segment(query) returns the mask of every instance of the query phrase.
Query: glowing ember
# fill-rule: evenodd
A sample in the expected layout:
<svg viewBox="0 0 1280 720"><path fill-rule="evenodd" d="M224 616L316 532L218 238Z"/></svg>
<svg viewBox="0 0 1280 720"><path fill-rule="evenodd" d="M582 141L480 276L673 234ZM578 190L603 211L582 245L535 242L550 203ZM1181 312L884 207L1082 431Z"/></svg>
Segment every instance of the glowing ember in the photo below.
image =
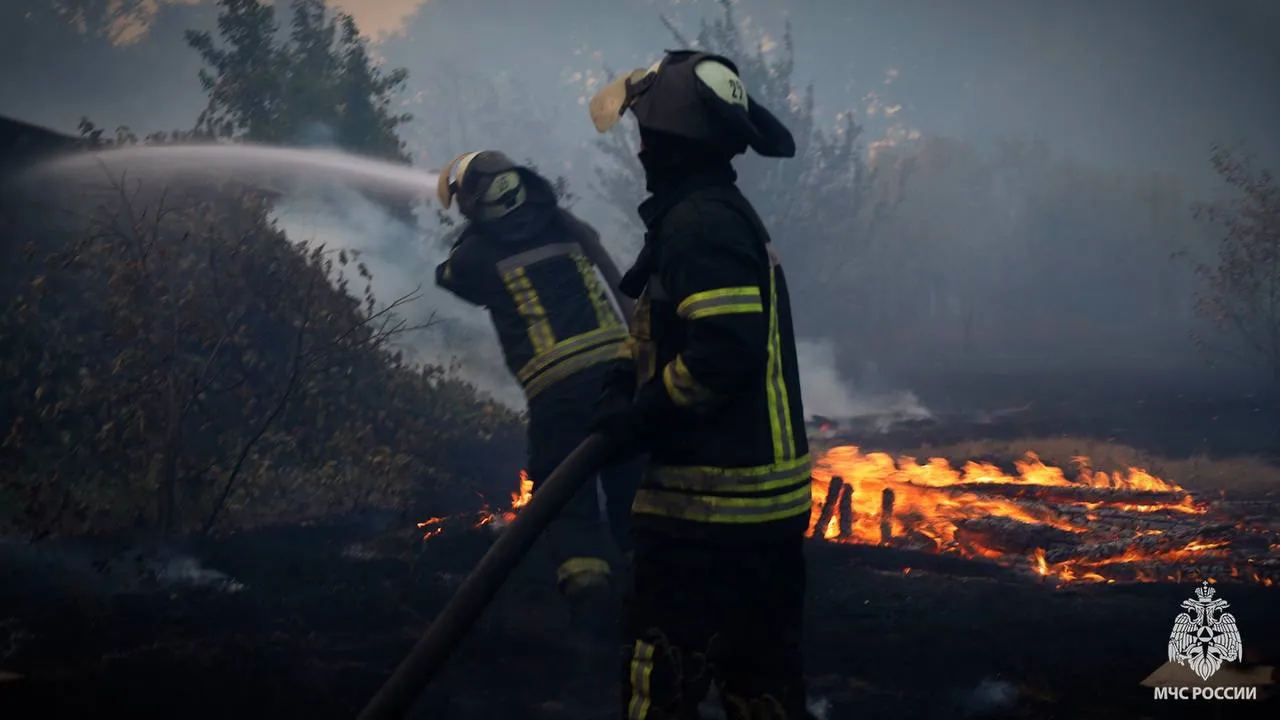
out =
<svg viewBox="0 0 1280 720"><path fill-rule="evenodd" d="M968 462L958 470L939 457L920 463L912 458L895 459L884 453L862 453L858 447L844 446L829 449L814 466L814 499L809 534L835 542L887 545L993 561L1006 566L1021 567L1057 580L1106 582L1180 579L1184 571L1223 573L1268 584L1273 582L1233 547L1232 537L1247 531L1216 515L1210 505L1196 501L1181 487L1135 467L1119 474L1094 471L1087 458L1075 457L1073 478L1057 467L1047 465L1031 452L1015 465L1017 474L1008 474L990 463Z"/></svg>
<svg viewBox="0 0 1280 720"><path fill-rule="evenodd" d="M488 526L496 530L511 522L515 517L519 510L528 504L532 497L533 483L525 470L521 470L519 476L518 489L510 493L511 503L508 510L494 510L485 502L474 517L471 526L476 528ZM435 517L418 523L417 527L424 532L423 541L428 540L443 533L443 525L451 518Z"/></svg>
<svg viewBox="0 0 1280 720"><path fill-rule="evenodd" d="M475 523L475 527L490 525L496 529L504 526L514 520L519 510L529 503L532 497L533 483L525 470L521 470L519 476L518 490L510 493L511 503L509 510L496 512L490 510L487 504L483 506Z"/></svg>
<svg viewBox="0 0 1280 720"><path fill-rule="evenodd" d="M424 531L423 539L426 540L439 535L443 530L441 524L447 519L442 517L434 517L418 523L417 524L418 529Z"/></svg>

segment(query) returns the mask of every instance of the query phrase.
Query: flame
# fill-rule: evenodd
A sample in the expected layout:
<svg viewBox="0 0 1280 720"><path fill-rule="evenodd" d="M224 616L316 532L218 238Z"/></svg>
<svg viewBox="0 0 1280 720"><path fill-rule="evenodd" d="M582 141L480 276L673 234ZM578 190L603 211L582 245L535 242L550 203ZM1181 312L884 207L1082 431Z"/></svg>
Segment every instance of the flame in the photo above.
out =
<svg viewBox="0 0 1280 720"><path fill-rule="evenodd" d="M417 528L424 531L423 540L428 540L440 534L443 530L441 524L447 519L443 517L433 517L417 523Z"/></svg>
<svg viewBox="0 0 1280 720"><path fill-rule="evenodd" d="M833 542L894 546L996 562L1058 583L1179 580L1197 564L1210 563L1215 571L1272 587L1275 579L1253 566L1253 560L1238 561L1229 541L1185 537L1188 521L1193 530L1212 518L1211 506L1195 500L1183 487L1138 468L1111 473L1094 470L1088 457L1074 457L1072 474L1044 462L1032 451L1014 464L1014 475L991 463L971 461L957 469L940 457L921 463L910 457L894 458L884 453L864 453L856 446L839 446L826 451L815 465L809 535ZM1042 544L1014 552L972 530L974 524L994 519L1012 529L1055 535L1068 546L1082 548L1081 556L1052 561L1055 551ZM507 509L492 509L486 502L472 518L471 526L499 529L510 523L533 496L533 482L523 469ZM438 536L450 518L436 517L417 523L426 540ZM1250 531L1242 521L1235 526L1242 534ZM1280 552L1280 544L1271 544L1270 553ZM902 574L912 575L912 567L903 567ZM828 504L833 487L840 491Z"/></svg>
<svg viewBox="0 0 1280 720"><path fill-rule="evenodd" d="M472 527L477 528L488 526L494 529L500 529L514 520L518 511L527 505L533 497L533 482L526 470L520 470L517 490L510 493L510 507L505 510L493 510L488 503L483 503L480 509L476 512ZM422 540L428 540L439 535L443 530L442 524L450 518L434 517L418 523L418 528L426 530Z"/></svg>
<svg viewBox="0 0 1280 720"><path fill-rule="evenodd" d="M835 542L896 546L998 562L1012 567L1026 567L1034 574L1063 582L1178 579L1182 566L1209 561L1231 562L1229 541L1179 540L1150 525L1186 523L1209 513L1209 506L1193 499L1182 487L1138 468L1112 473L1095 471L1087 457L1073 457L1073 478L1061 469L1044 463L1032 452L1016 463L1013 475L992 464L970 460L958 469L942 458L931 458L922 463L911 457L894 458L884 453L864 453L856 446L830 448L815 465L809 535ZM1014 552L978 532L966 532L964 528L991 522L1034 539L1042 534L1061 539L1065 545L1083 548L1082 557L1051 562L1044 546ZM1270 585L1273 581L1254 570L1232 566L1231 575ZM1143 537L1160 544L1159 549L1143 550L1136 543ZM833 487L841 494L828 504Z"/></svg>

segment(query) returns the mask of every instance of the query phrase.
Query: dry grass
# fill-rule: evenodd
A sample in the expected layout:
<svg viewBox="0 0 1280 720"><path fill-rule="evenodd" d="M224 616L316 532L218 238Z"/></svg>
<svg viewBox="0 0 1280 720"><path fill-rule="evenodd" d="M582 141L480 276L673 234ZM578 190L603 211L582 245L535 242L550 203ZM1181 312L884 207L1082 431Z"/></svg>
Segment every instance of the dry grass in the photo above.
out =
<svg viewBox="0 0 1280 720"><path fill-rule="evenodd" d="M1030 438L1007 441L984 440L941 446L924 446L899 454L922 460L931 457L942 457L951 462L953 466L962 465L969 460L986 460L1006 465L1023 458L1028 451L1035 452L1044 463L1065 468L1072 466L1072 459L1079 456L1088 457L1094 470L1111 472L1133 468L1138 468L1180 485L1193 493L1204 494L1225 493L1233 498L1251 497L1280 492L1280 467L1253 456L1213 459L1202 456L1180 459L1163 458L1125 445L1085 438L1058 437L1054 438Z"/></svg>

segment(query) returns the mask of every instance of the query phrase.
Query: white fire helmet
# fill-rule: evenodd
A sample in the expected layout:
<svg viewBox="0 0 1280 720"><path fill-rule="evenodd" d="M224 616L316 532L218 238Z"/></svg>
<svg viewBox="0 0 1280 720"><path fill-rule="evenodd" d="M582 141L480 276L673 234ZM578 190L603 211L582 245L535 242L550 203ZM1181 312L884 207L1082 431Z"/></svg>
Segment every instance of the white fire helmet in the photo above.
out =
<svg viewBox="0 0 1280 720"><path fill-rule="evenodd" d="M640 127L718 146L738 155L749 147L758 154L768 157L793 157L796 150L793 136L769 110L749 96L733 62L722 56L690 50L668 52L662 60L647 68L637 69L612 81L590 100L589 110L597 131L603 133L612 128L629 109Z"/></svg>
<svg viewBox="0 0 1280 720"><path fill-rule="evenodd" d="M459 210L467 219L480 220L493 220L505 216L523 204L527 198L527 191L521 180L519 167L502 153L495 151L479 151L462 154L446 165L440 172L437 184L437 197L443 209L449 209L456 198Z"/></svg>

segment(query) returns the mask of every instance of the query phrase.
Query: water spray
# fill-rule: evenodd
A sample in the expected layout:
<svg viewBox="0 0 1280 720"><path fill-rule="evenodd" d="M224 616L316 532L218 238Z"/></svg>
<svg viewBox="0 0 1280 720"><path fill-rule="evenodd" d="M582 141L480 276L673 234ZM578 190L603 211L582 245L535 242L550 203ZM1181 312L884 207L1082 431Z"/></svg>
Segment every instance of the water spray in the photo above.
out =
<svg viewBox="0 0 1280 720"><path fill-rule="evenodd" d="M133 179L157 176L167 180L203 180L234 179L238 181L268 182L283 175L305 180L309 174L323 174L323 179L417 198L434 192L438 173L399 164L332 150L278 147L238 143L207 144L136 146L64 155L44 162L28 171L31 177L47 176L70 177L85 181L94 175L127 173Z"/></svg>

